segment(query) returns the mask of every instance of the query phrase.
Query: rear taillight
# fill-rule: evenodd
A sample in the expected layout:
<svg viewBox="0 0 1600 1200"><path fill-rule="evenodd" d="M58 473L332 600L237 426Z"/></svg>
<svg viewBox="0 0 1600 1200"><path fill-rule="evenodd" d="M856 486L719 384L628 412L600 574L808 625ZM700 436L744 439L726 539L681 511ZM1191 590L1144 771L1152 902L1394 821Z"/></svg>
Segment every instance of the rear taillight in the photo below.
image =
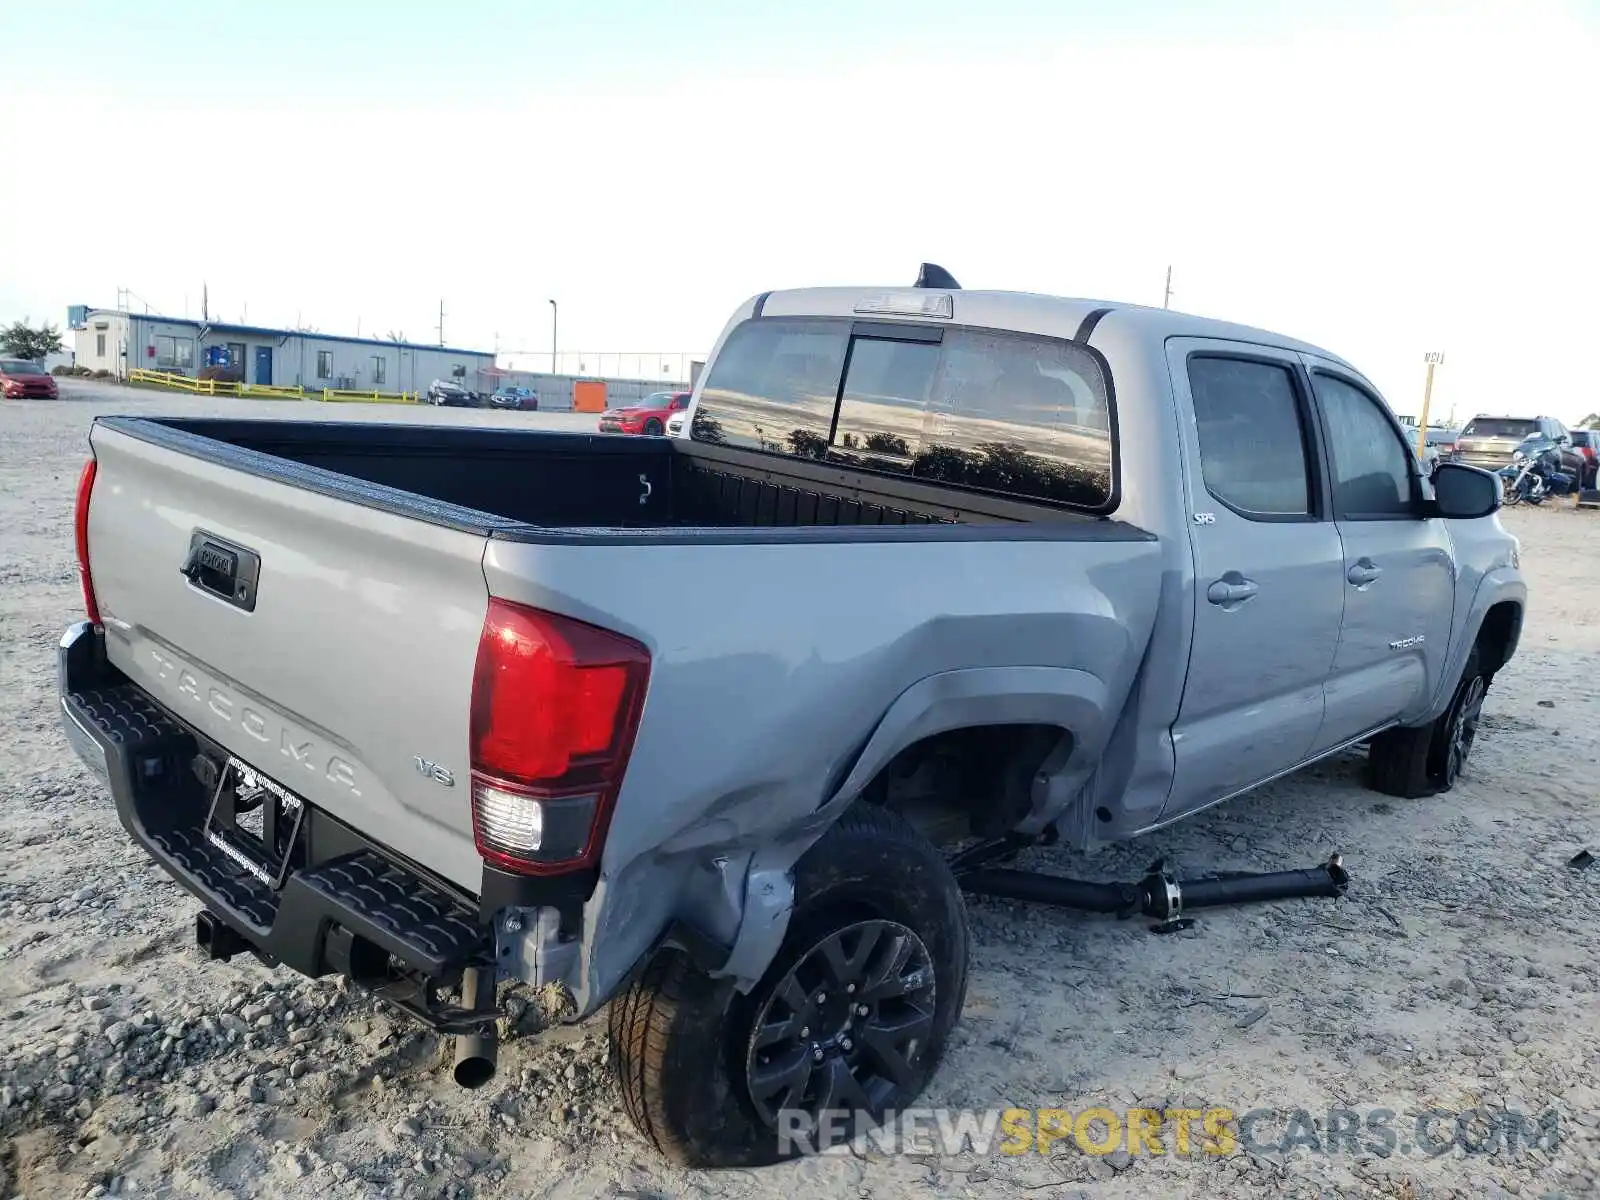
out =
<svg viewBox="0 0 1600 1200"><path fill-rule="evenodd" d="M88 522L91 495L96 475L97 462L91 456L85 464L80 475L77 491L74 522L76 550L82 593L87 619L97 625L101 623L89 565Z"/></svg>
<svg viewBox="0 0 1600 1200"><path fill-rule="evenodd" d="M598 858L638 725L651 665L647 649L636 641L569 618L491 598L480 640L473 683L471 718L472 807L475 841L480 857L496 867L524 874L552 874L586 868Z"/></svg>

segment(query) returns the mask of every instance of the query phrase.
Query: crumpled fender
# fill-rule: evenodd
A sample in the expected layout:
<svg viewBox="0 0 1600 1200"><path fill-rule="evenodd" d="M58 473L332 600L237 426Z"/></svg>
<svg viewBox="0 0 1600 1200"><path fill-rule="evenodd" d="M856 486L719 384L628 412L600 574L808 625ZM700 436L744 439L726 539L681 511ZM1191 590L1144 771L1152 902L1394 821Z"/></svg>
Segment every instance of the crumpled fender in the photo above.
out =
<svg viewBox="0 0 1600 1200"><path fill-rule="evenodd" d="M993 667L955 670L928 676L907 688L889 707L862 749L850 771L827 800L780 842L760 848L750 857L736 933L725 964L713 974L730 975L745 989L762 976L783 940L794 901L792 866L896 755L910 745L938 733L980 725L1028 723L1059 725L1073 736L1071 754L1050 779L1046 797L1039 797L1029 823L1044 827L1064 806L1093 768L1109 730L1106 687L1100 679L1083 671L1050 667Z"/></svg>

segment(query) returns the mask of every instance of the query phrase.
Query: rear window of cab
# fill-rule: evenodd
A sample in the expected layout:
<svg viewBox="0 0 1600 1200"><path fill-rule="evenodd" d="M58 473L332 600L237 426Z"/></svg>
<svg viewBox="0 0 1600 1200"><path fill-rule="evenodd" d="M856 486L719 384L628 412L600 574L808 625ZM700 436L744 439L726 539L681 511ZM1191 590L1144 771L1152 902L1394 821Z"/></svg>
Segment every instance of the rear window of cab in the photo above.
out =
<svg viewBox="0 0 1600 1200"><path fill-rule="evenodd" d="M815 459L853 468L1094 511L1106 511L1113 503L1113 442L1109 387L1098 355L1069 341L994 330L829 319L756 318L735 327L708 369L691 429L692 439L763 453Z"/></svg>

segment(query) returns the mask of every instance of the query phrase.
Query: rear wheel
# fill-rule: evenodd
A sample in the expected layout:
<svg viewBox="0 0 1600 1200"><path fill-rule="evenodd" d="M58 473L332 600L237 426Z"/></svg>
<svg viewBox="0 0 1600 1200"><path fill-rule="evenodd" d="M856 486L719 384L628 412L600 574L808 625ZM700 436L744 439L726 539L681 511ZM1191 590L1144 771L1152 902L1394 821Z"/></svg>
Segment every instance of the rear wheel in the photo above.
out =
<svg viewBox="0 0 1600 1200"><path fill-rule="evenodd" d="M796 902L786 937L767 973L747 996L738 994L730 981L711 979L676 951L662 953L610 1008L611 1061L631 1120L660 1153L688 1167L725 1167L769 1165L830 1140L851 1135L914 1101L937 1066L965 996L969 929L961 894L941 855L903 820L879 808L849 812L795 866Z"/></svg>
<svg viewBox="0 0 1600 1200"><path fill-rule="evenodd" d="M1493 676L1482 669L1480 653L1475 645L1469 655L1449 705L1441 716L1426 726L1390 730L1372 739L1368 762L1368 783L1375 791L1403 798L1417 798L1449 791L1463 774L1481 722L1482 708Z"/></svg>

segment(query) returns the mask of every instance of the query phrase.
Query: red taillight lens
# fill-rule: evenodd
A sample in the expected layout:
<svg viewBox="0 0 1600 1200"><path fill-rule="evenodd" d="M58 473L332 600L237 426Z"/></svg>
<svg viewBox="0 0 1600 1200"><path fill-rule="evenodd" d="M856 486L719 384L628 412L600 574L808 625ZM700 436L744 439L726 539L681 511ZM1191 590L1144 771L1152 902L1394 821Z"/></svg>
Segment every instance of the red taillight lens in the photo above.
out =
<svg viewBox="0 0 1600 1200"><path fill-rule="evenodd" d="M90 622L100 625L100 615L93 586L89 563L88 524L90 500L96 475L97 463L91 456L83 467L78 483L75 511L75 538L79 575L86 615Z"/></svg>
<svg viewBox="0 0 1600 1200"><path fill-rule="evenodd" d="M530 875L586 868L597 857L636 731L649 674L649 652L636 641L572 619L492 598L480 640L474 678L471 720L472 799L475 839L480 856L494 865Z"/></svg>

